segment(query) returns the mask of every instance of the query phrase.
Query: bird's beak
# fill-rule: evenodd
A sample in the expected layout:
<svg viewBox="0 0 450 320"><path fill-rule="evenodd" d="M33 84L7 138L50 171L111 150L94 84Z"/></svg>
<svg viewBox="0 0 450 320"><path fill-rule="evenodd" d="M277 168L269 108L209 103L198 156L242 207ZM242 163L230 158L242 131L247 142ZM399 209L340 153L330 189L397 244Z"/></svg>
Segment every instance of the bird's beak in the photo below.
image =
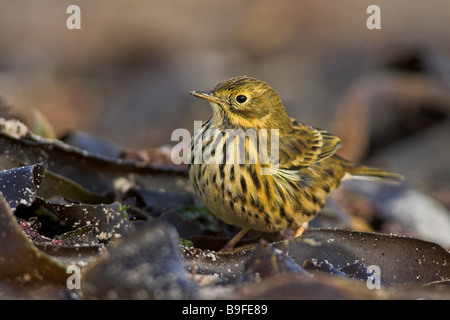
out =
<svg viewBox="0 0 450 320"><path fill-rule="evenodd" d="M190 91L189 93L194 96L219 104L222 101L211 93L209 92L204 92Z"/></svg>

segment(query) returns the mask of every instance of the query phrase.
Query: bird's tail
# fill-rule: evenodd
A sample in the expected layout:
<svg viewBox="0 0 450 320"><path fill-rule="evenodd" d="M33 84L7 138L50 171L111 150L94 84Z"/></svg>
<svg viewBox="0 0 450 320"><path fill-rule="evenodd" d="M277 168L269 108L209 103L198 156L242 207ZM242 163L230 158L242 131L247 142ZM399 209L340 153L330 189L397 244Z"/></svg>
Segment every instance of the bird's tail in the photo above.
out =
<svg viewBox="0 0 450 320"><path fill-rule="evenodd" d="M346 173L342 180L353 179L375 180L377 181L389 183L399 184L404 178L402 175L381 169L366 166L352 163L351 162L339 157L340 162L341 161Z"/></svg>

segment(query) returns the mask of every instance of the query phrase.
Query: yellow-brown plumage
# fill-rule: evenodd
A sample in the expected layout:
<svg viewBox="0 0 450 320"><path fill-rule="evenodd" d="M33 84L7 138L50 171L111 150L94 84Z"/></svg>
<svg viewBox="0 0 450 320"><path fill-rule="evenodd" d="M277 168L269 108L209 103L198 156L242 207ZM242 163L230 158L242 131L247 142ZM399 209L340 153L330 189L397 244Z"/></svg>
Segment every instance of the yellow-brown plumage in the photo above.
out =
<svg viewBox="0 0 450 320"><path fill-rule="evenodd" d="M190 178L199 197L212 212L227 223L246 228L271 232L299 226L312 219L325 204L327 197L333 189L339 186L341 180L356 176L396 182L401 179L399 175L381 170L354 164L334 154L340 146L340 139L324 131L298 122L288 116L278 94L264 82L248 77L237 77L220 83L210 92L190 92L195 96L208 100L213 108L213 117L203 123L202 129L196 132L192 141L192 155L189 170ZM219 161L225 160L229 150L226 149L225 134L230 129L254 130L257 134L262 129L266 129L270 140L271 129L278 129L278 162L273 166L262 163L257 151L260 140L245 139L246 163ZM195 145L200 146L204 153L214 155L217 162L193 164ZM271 174L262 174L261 168L268 168ZM202 140L208 131L213 134Z"/></svg>

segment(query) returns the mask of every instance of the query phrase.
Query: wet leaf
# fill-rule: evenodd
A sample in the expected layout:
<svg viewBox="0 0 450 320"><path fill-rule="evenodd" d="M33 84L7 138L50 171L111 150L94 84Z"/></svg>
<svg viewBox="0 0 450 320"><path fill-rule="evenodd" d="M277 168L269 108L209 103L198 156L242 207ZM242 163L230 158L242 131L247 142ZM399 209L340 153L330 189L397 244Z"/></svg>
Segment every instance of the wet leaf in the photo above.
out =
<svg viewBox="0 0 450 320"><path fill-rule="evenodd" d="M265 240L261 240L246 261L244 265L245 270L243 277L239 280L244 281L259 281L263 278L271 276L275 274L294 273L305 276L312 276L280 250L276 249Z"/></svg>
<svg viewBox="0 0 450 320"><path fill-rule="evenodd" d="M252 250L248 250L241 252L220 254L215 251L207 250L203 250L196 248L191 248L183 247L182 250L187 265L190 271L200 275L217 275L218 278L224 281L235 280L243 275L245 262L248 258Z"/></svg>
<svg viewBox="0 0 450 320"><path fill-rule="evenodd" d="M328 260L322 259L311 259L309 260L305 260L303 264L303 268L310 271L319 271L342 276L345 276L345 274L339 270L334 267Z"/></svg>
<svg viewBox="0 0 450 320"><path fill-rule="evenodd" d="M94 227L90 225L86 225L75 230L67 232L59 236L55 236L53 240L54 243L59 244L66 246L85 246L98 245L99 242L97 238L94 233Z"/></svg>
<svg viewBox="0 0 450 320"><path fill-rule="evenodd" d="M171 192L163 191L130 188L122 198L133 198L137 206L142 208L146 210L151 216L156 216L165 211L169 209L177 209L186 206L194 204L195 198L193 194L183 194Z"/></svg>
<svg viewBox="0 0 450 320"><path fill-rule="evenodd" d="M83 132L71 131L64 136L60 140L69 145L76 147L80 149L85 150L91 154L94 154L102 156L113 159L118 159L122 151L122 147L116 144L111 141L96 137Z"/></svg>
<svg viewBox="0 0 450 320"><path fill-rule="evenodd" d="M18 279L22 282L32 282L37 281L43 284L50 282L65 283L67 276L65 266L57 262L49 256L37 249L24 233L19 227L13 214L10 208L2 196L0 196L0 279Z"/></svg>
<svg viewBox="0 0 450 320"><path fill-rule="evenodd" d="M366 281L371 276L374 274L372 270L369 270L365 264L361 263L357 263L341 268L340 271L344 273L346 275L352 278L358 279Z"/></svg>
<svg viewBox="0 0 450 320"><path fill-rule="evenodd" d="M44 170L43 173L40 167L38 172L36 167L35 169L34 182L35 186L39 186L39 188L34 188L34 193L41 197L46 199L57 198L62 199L66 198L72 200L87 203L111 203L114 199L114 195L111 193L100 194L89 191L73 181L62 176L54 173L48 170ZM0 155L0 170L16 170L20 167L26 167L23 162L8 155ZM31 172L21 178L19 176L15 179L22 179L24 184L27 179L29 180ZM34 164L34 166L38 166L45 167L44 163ZM28 169L22 169L24 172ZM38 177L36 173L39 173Z"/></svg>
<svg viewBox="0 0 450 320"><path fill-rule="evenodd" d="M366 265L362 263L355 263L339 269L335 268L328 260L318 259L312 259L310 260L306 260L303 264L303 268L309 271L319 271L344 277L363 280L363 281L367 281L370 277L374 275L373 271L368 269ZM385 283L379 279L379 283L384 285Z"/></svg>
<svg viewBox="0 0 450 320"><path fill-rule="evenodd" d="M135 233L111 248L86 270L82 283L82 292L87 299L191 299L196 297L196 286L188 279L185 267L180 255L178 244L179 240L174 227L160 223L143 226Z"/></svg>
<svg viewBox="0 0 450 320"><path fill-rule="evenodd" d="M102 194L116 190L118 183L124 179L146 189L157 190L169 190L182 193L192 192L192 187L187 178L187 168L170 165L163 165L141 164L132 161L120 160L96 154L91 154L84 150L69 145L57 140L47 140L32 134L25 125L17 121L7 121L0 118L0 153L9 156L27 164L43 162L48 170L74 181L89 191Z"/></svg>
<svg viewBox="0 0 450 320"><path fill-rule="evenodd" d="M437 244L417 239L383 234L347 231L343 230L310 230L302 237L274 245L274 246L286 251L291 258L298 263L302 264L304 260L313 258L318 259L326 259L337 268L343 268L356 263L363 263L367 266L375 265L380 268L382 275L382 280L389 284L426 283L450 278L450 253Z"/></svg>
<svg viewBox="0 0 450 320"><path fill-rule="evenodd" d="M81 266L85 266L97 258L97 256L106 250L104 245L100 243L94 245L94 240L86 245L81 245L77 244L73 245L69 245L63 242L59 243L55 241L48 243L35 243L35 246L40 250L50 256L54 259L60 263L67 265L75 264Z"/></svg>
<svg viewBox="0 0 450 320"><path fill-rule="evenodd" d="M274 248L279 249L300 266L306 261L313 259L329 261L337 270L356 263L363 263L368 267L372 265L378 266L382 274L381 280L390 285L400 285L408 283L427 283L450 278L450 253L445 250L437 244L417 239L374 233L352 232L353 231L317 229L319 230L308 230L304 236L279 242L273 244ZM220 278L227 280L236 279L243 274L245 263L253 251L251 249L236 253L220 254L208 250L184 249L187 262L190 268L201 274L218 274Z"/></svg>
<svg viewBox="0 0 450 320"><path fill-rule="evenodd" d="M126 233L131 232L134 228L133 224L120 212L121 204L119 203L115 203L108 205L71 204L62 204L50 202L38 197L37 196L35 204L44 208L55 214L62 221L69 226L74 229L85 226L91 226L95 235L96 235L99 240L104 241L111 239L113 237L119 237Z"/></svg>
<svg viewBox="0 0 450 320"><path fill-rule="evenodd" d="M30 206L36 198L36 190L43 178L44 174L44 168L42 164L35 164L37 165L28 166L7 170L0 172L0 191L3 196L12 210L15 210L17 206L21 204L23 205Z"/></svg>
<svg viewBox="0 0 450 320"><path fill-rule="evenodd" d="M89 204L93 204L112 203L114 200L114 193L105 193L101 194L92 192L84 188L77 183L60 175L54 173L46 169L42 183L37 191L37 195L42 198L50 200L54 198L65 199L70 199L68 200Z"/></svg>

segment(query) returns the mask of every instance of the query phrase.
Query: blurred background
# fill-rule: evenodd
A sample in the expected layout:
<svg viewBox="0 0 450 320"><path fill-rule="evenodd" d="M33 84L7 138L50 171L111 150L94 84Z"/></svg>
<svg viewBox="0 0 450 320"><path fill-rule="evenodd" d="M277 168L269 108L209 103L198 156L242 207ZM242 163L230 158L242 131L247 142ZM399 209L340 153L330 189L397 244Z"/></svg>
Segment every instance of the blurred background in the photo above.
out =
<svg viewBox="0 0 450 320"><path fill-rule="evenodd" d="M404 0L388 1L309 0L301 1L254 1L160 0L146 1L132 0L62 1L0 0L0 94L10 113L24 121L32 128L37 116L48 120L58 138L73 130L82 131L112 141L129 149L148 149L175 143L170 141L171 132L177 128L193 129L193 120L206 120L212 114L207 104L189 95L188 90L209 90L221 81L237 75L248 75L268 82L280 95L289 114L302 122L328 130L342 138L344 147L339 152L352 160L374 163L406 175L410 184L432 191L450 208L450 152L448 147L450 104L450 2L445 0L419 1ZM74 4L81 8L81 30L68 30L65 23L68 18L67 7ZM369 30L365 24L370 15L365 11L373 3L381 8L381 30Z"/></svg>

